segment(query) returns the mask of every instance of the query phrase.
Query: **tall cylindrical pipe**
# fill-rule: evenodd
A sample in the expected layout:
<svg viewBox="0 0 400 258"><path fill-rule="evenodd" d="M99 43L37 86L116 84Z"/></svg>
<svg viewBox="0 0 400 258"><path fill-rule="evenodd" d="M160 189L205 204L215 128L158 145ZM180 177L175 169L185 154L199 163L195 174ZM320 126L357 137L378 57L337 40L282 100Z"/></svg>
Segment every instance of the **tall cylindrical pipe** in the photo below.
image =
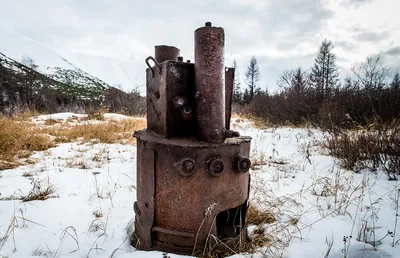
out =
<svg viewBox="0 0 400 258"><path fill-rule="evenodd" d="M160 46L155 46L155 58L158 63L161 63L168 60L177 61L178 61L178 57L180 54L180 50L177 48L173 46L159 45Z"/></svg>
<svg viewBox="0 0 400 258"><path fill-rule="evenodd" d="M225 76L224 53L224 44L225 38L223 28L216 27L212 27L210 22L206 22L206 26L199 28L195 31L195 77L197 122L200 136L200 140L212 143L219 143L224 142L225 138L224 134L225 126Z"/></svg>

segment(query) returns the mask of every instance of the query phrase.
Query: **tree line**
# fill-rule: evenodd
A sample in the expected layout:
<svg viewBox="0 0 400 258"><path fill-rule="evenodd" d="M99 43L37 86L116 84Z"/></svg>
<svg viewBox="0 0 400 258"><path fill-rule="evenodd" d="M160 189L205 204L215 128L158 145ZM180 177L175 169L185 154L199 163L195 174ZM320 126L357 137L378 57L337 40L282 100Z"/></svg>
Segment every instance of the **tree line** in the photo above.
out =
<svg viewBox="0 0 400 258"><path fill-rule="evenodd" d="M280 90L276 93L270 95L267 90L261 90L258 85L260 77L260 72L256 57L252 56L245 73L245 84L244 92L241 88L240 79L236 79L233 99L236 104L236 111L255 115L274 123L287 123L298 124L307 121L326 127L341 125L364 125L374 122L389 123L400 117L400 77L399 72L395 73L392 80L388 80L391 71L385 65L381 56L369 57L363 62L352 67L353 76L345 78L342 82L336 62L336 55L332 52L333 46L332 41L324 40L321 44L313 65L310 69L295 68L286 70L281 73L277 82ZM237 67L236 60L233 67Z"/></svg>

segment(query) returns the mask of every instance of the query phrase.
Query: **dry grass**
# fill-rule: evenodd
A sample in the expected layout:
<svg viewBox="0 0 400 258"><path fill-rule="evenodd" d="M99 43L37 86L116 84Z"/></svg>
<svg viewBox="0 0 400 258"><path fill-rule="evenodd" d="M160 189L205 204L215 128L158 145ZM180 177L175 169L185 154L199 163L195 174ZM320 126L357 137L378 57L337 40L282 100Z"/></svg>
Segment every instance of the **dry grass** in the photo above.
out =
<svg viewBox="0 0 400 258"><path fill-rule="evenodd" d="M254 225L261 226L265 224L269 224L276 221L275 217L270 211L266 210L267 211L262 211L254 205L250 204L247 211L246 219L246 223L249 225Z"/></svg>
<svg viewBox="0 0 400 258"><path fill-rule="evenodd" d="M238 237L240 239L234 243L233 246L226 246L223 242L212 235L209 235L208 244L204 251L200 253L195 253L195 255L205 258L220 258L232 255L238 254L242 254L246 253L251 254L257 253L261 248L271 245L272 239L268 238L271 236L265 234L264 229L265 226L272 223L276 221L275 216L269 211L262 211L254 205L250 204L250 205L247 211L245 227L242 231ZM246 232L248 226L252 226L253 225L257 225L256 229L251 233L251 236L248 236Z"/></svg>
<svg viewBox="0 0 400 258"><path fill-rule="evenodd" d="M0 170L12 168L18 166L19 164L17 160L20 158L25 158L29 156L33 151L42 151L54 146L54 144L49 136L42 134L38 134L35 129L31 127L28 123L25 123L6 118L0 118Z"/></svg>
<svg viewBox="0 0 400 258"><path fill-rule="evenodd" d="M97 140L103 143L135 143L134 139L132 136L133 131L144 129L146 126L146 121L141 119L126 119L118 121L108 121L100 123L94 124L81 124L73 125L65 124L61 126L57 127L49 127L42 130L42 132L56 137L56 142L69 142L77 140L81 138L82 142L87 142L93 140Z"/></svg>
<svg viewBox="0 0 400 258"><path fill-rule="evenodd" d="M239 115L234 113L233 118L236 118L250 120L256 128L265 129L265 128L276 127L276 124L274 124L269 121L265 118L250 114L241 114Z"/></svg>
<svg viewBox="0 0 400 258"><path fill-rule="evenodd" d="M378 126L374 124L364 129L362 127L361 130L344 130L339 134L333 134L331 138L327 140L325 145L333 156L337 157L340 161L341 166L349 170L353 170L357 171L362 168L368 168L375 170L382 167L386 173L387 172L389 179L396 179L396 175L400 175L400 124L397 124L389 126Z"/></svg>
<svg viewBox="0 0 400 258"><path fill-rule="evenodd" d="M4 197L0 198L0 200L19 200L23 202L28 202L38 200L42 200L40 201L46 200L50 198L56 198L56 196L51 195L55 192L53 186L49 185L43 185L43 182L38 180L39 179L30 178L31 182L32 188L26 196L20 195L22 196L16 196L12 195L8 197Z"/></svg>
<svg viewBox="0 0 400 258"><path fill-rule="evenodd" d="M9 115L9 118L13 120L20 121L25 121L30 118L36 116L41 115L37 110L33 109L26 108L26 109L21 110L17 110Z"/></svg>
<svg viewBox="0 0 400 258"><path fill-rule="evenodd" d="M36 113L26 111L21 114L17 114L10 118L0 117L0 170L11 169L21 165L20 159L24 159L29 158L33 151L43 151L56 146L57 143L62 143L75 141L79 140L83 143L92 141L104 143L110 143L135 144L135 139L131 136L134 131L146 128L146 120L130 118L117 121L112 120L108 120L95 123L83 122L78 120L64 122L56 119L49 119L45 121L44 125L40 126L31 122L26 119Z"/></svg>
<svg viewBox="0 0 400 258"><path fill-rule="evenodd" d="M27 196L22 199L23 202L27 202L37 200L48 200L46 199L51 198L50 195L54 193L54 190L52 186L48 186L42 189L40 187L37 189L33 189Z"/></svg>

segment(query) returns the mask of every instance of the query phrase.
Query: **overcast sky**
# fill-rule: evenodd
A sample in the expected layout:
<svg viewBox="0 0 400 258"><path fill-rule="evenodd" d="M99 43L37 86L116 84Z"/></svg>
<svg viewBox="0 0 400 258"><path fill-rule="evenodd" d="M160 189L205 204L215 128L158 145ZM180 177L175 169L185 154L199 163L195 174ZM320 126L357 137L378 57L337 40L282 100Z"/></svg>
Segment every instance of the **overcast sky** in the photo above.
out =
<svg viewBox="0 0 400 258"><path fill-rule="evenodd" d="M226 0L177 1L153 0L149 1L139 0L34 0L17 1L0 0L0 24L26 35L51 47L60 52L74 52L84 54L107 56L122 59L133 59L143 64L143 76L138 78L138 84L144 84L145 65L143 59L154 53L154 45L164 44L178 46L184 58L193 60L193 33L196 28L203 26L205 21L212 21L213 25L225 28L226 42L226 65L231 66L233 59L237 60L241 78L252 55L256 56L259 62L261 76L260 87L272 91L277 90L276 81L282 70L300 67L306 69L311 68L320 44L325 38L332 41L342 77L350 74L349 69L353 64L363 61L369 56L381 54L387 65L400 70L400 0Z"/></svg>

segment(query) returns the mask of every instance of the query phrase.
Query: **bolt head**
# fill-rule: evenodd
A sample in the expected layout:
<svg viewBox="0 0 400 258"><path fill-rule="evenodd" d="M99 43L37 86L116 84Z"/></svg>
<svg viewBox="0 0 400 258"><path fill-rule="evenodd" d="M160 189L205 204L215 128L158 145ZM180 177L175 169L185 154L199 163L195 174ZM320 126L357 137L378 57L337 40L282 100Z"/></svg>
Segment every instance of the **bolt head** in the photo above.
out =
<svg viewBox="0 0 400 258"><path fill-rule="evenodd" d="M208 161L209 165L208 169L210 174L214 176L218 176L220 174L224 171L224 162L221 158L217 157L213 157L215 158L211 158L209 162Z"/></svg>
<svg viewBox="0 0 400 258"><path fill-rule="evenodd" d="M191 176L195 171L195 162L193 159L189 158L185 158L176 163L175 165L179 171L180 175L186 177Z"/></svg>

